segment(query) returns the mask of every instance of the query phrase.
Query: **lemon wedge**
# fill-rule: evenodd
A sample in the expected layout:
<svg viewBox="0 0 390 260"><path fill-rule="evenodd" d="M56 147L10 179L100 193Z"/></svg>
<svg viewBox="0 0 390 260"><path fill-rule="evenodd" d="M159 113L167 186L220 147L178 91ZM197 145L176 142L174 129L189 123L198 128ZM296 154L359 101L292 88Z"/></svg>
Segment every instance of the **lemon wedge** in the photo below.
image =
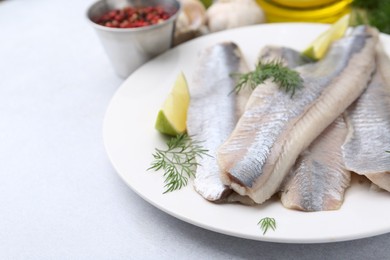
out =
<svg viewBox="0 0 390 260"><path fill-rule="evenodd" d="M351 15L347 14L334 23L331 27L316 38L302 53L307 56L315 60L318 60L324 57L328 49L332 42L344 36L345 32L349 26L350 16Z"/></svg>
<svg viewBox="0 0 390 260"><path fill-rule="evenodd" d="M171 91L165 101L162 107L158 113L157 118L155 124L155 128L160 132L164 134L175 136L182 133L186 132L186 124L187 112L189 104L190 97L187 82L183 73L180 73L177 78Z"/></svg>

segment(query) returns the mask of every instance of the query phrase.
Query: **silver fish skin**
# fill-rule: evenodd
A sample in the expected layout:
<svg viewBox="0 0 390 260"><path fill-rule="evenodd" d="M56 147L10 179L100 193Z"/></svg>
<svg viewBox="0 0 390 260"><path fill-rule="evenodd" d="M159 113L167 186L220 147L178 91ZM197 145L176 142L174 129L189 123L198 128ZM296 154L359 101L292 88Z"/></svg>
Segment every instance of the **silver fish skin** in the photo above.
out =
<svg viewBox="0 0 390 260"><path fill-rule="evenodd" d="M220 172L216 159L216 150L227 138L235 127L238 119L236 110L237 108L237 98L233 91L235 87L235 80L229 75L233 72L247 72L247 66L237 45L231 42L227 42L214 45L202 51L199 57L193 80L189 86L190 98L190 102L187 115L187 131L191 138L195 141L201 142L201 146L208 151L209 156L205 156L197 159L198 166L196 172L194 182L194 187L197 192L207 200L218 202L222 200L233 192L230 188L221 183L219 176Z"/></svg>
<svg viewBox="0 0 390 260"><path fill-rule="evenodd" d="M261 49L258 60L266 63L273 61L279 61L285 66L292 68L305 64L310 62L310 60L301 55L299 51L286 47L267 45ZM243 88L237 95L237 117L240 118L245 110L245 106L253 90L249 88ZM240 195L236 192L232 192L224 201L229 203L240 202L241 204L250 205L255 205L256 203L249 197Z"/></svg>
<svg viewBox="0 0 390 260"><path fill-rule="evenodd" d="M376 30L368 27L357 27L350 36L342 39L334 43L325 58L316 63L305 65L296 69L301 75L304 80L304 87L296 92L293 97L282 91L275 91L276 85L270 81L263 85L256 88L249 99L245 112L227 141L221 146L218 152L218 160L222 172L221 179L224 184L229 186L241 195L247 195L257 203L261 203L265 201L278 191L283 180L302 151L355 100L359 97L366 87L375 66L374 56L375 46L378 40L378 34Z"/></svg>
<svg viewBox="0 0 390 260"><path fill-rule="evenodd" d="M227 132L231 133L236 123L243 113L247 102L252 92L248 87L237 94L230 94L234 87L236 82L232 83L229 73L234 72L244 73L248 71L248 67L243 59L238 47L231 43L225 43L210 48L206 50L201 54L197 72L193 84L189 85L190 89L191 99L187 122L188 133L197 141L203 141L202 146L209 150L210 155L217 153L215 147L219 146L223 137L217 142L205 145L205 140L210 141L208 136L198 129L209 129L206 131L220 131L225 137L225 142ZM219 177L221 172L217 170L218 164L215 156L207 158L203 158L197 161L200 165L197 170L194 186L197 192L208 200L216 202L239 202L243 204L250 205L254 204L253 200L246 196L241 196L222 183ZM265 60L279 60L289 67L294 67L302 63L302 58L299 52L289 48L273 46L265 46L262 50L258 59ZM226 127L223 124L215 124L205 123L211 120L213 115L207 106L212 106L214 111L220 111L219 103L224 101L228 102L230 111L234 110L236 112L225 116L229 119L224 123L231 122L222 133L220 128ZM223 80L214 79L211 77L210 81L204 76L216 71L211 69L212 66L219 66L226 63L232 67L226 67L226 71L221 71L220 76ZM226 48L226 53L221 56L223 60L209 65L205 68L205 63L213 61L221 50ZM220 88L222 83L226 83L225 90L218 93L215 92L215 88ZM215 96L205 92L212 92ZM230 118L229 115L235 116ZM216 83L212 83L213 79Z"/></svg>
<svg viewBox="0 0 390 260"><path fill-rule="evenodd" d="M310 60L301 55L301 53L291 48L279 46L271 45L265 45L261 50L258 58L258 62L260 61L265 63L275 61L279 61L285 66L290 68L294 68L299 66L310 62ZM244 114L246 105L253 90L250 88L243 88L238 92L237 97L237 117L239 118Z"/></svg>
<svg viewBox="0 0 390 260"><path fill-rule="evenodd" d="M294 68L311 62L311 60L301 55L301 53L293 49L288 47L268 45L263 48L262 49L259 56L258 60L261 61L266 62L275 61L279 61L284 65L290 68Z"/></svg>
<svg viewBox="0 0 390 260"><path fill-rule="evenodd" d="M345 169L341 148L349 131L342 116L339 116L334 123L327 127L323 133L301 154L287 177L283 182L281 190L281 201L284 207L304 211L322 211L335 210L339 209L343 202L345 190L349 187L351 179L351 173Z"/></svg>
<svg viewBox="0 0 390 260"><path fill-rule="evenodd" d="M345 164L348 169L360 175L364 175L380 188L390 191L390 154L384 151L390 150L390 67L390 60L380 44L378 44L376 53L377 67L376 71L367 89L356 102L347 109L346 114L347 123L350 130L348 137L342 148Z"/></svg>

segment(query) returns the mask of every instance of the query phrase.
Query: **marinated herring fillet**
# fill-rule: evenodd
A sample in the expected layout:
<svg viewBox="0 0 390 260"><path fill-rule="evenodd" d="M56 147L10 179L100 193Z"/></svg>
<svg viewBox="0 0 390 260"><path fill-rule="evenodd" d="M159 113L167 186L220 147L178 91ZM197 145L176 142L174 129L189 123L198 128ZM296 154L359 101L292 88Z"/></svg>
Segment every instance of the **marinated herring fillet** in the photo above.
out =
<svg viewBox="0 0 390 260"><path fill-rule="evenodd" d="M339 116L331 125L327 127L323 133L299 156L294 166L287 177L283 182L281 190L281 201L284 207L294 209L305 211L316 211L335 210L339 209L343 202L346 188L349 187L351 179L351 173L345 168L341 151L341 147L344 142L348 132L346 124L342 116Z"/></svg>
<svg viewBox="0 0 390 260"><path fill-rule="evenodd" d="M347 109L346 116L348 127L350 131L346 141L342 148L345 164L348 169L360 175L364 175L380 188L390 191L390 154L384 151L390 150L390 60L380 45L378 44L376 56L377 64L377 69L367 89L356 102Z"/></svg>
<svg viewBox="0 0 390 260"><path fill-rule="evenodd" d="M244 197L234 192L228 187L223 185L219 177L221 172L216 170L217 165L216 156L212 158L203 158L197 162L202 165L198 167L194 184L196 191L208 200L220 202L240 202L244 204L253 204L253 201L247 196ZM211 88L218 88L220 83L213 85L208 85L209 81L205 79L201 82L198 78L198 82L194 82L190 88L191 101L190 105L191 109L188 114L187 127L190 134L194 133L193 138L197 140L209 140L208 136L204 135L203 139L199 138L200 132L197 127L208 128L210 132L212 125L216 129L222 125L215 125L205 124L200 111L196 112L195 106L196 102L204 102L204 98L210 98L210 94L202 93L204 85L211 89L206 91L212 91ZM261 49L259 60L272 60L276 59L281 61L287 66L294 67L303 63L303 59L299 52L289 48L273 46L267 46ZM242 114L246 104L252 91L248 88L241 91L237 94L229 94L234 86L230 85L228 90L220 94L219 98L222 100L229 98L234 98L230 101L235 110L235 118L230 120L234 121L234 126L230 130L230 134L239 118ZM210 120L213 114L208 112L207 105L218 106L218 102L215 100L210 102L200 103L200 107L204 110L204 117ZM223 75L222 73L220 77L229 77L225 79L231 84L229 74L232 72L247 72L247 67L242 60L238 70L232 71ZM207 49L200 59L199 64L199 76L201 79L206 72L202 70L203 63L202 58L208 52L212 52ZM217 146L227 139L226 135L224 140L218 144L216 143L208 147L209 153L215 154ZM207 160L207 164L204 164L204 160ZM196 88L193 92L191 87ZM233 51L235 54L240 52ZM200 120L194 124L194 121ZM211 167L210 171L207 167ZM236 46L231 48L237 48Z"/></svg>
<svg viewBox="0 0 390 260"><path fill-rule="evenodd" d="M301 55L301 53L291 48L278 46L268 45L270 46L265 46L261 51L258 59L266 63L269 62L274 61L278 61L282 62L282 64L290 68L294 68L305 64L310 62L312 60Z"/></svg>
<svg viewBox="0 0 390 260"><path fill-rule="evenodd" d="M234 128L238 119L237 114L237 96L232 93L235 86L235 80L229 75L233 72L246 72L247 68L238 46L233 43L227 42L209 47L201 52L195 72L193 80L189 86L190 98L190 102L187 115L187 131L193 140L200 142L203 148L208 150L209 156L204 156L196 159L198 164L196 171L194 183L195 190L206 199L212 201L219 201L225 198L233 191L219 180L220 171L216 159L216 150L227 138Z"/></svg>
<svg viewBox="0 0 390 260"><path fill-rule="evenodd" d="M229 186L241 195L247 195L257 203L262 203L277 192L283 180L301 152L355 100L356 100L365 89L375 67L374 55L376 43L378 39L377 30L363 26L355 28L352 35L333 43L326 57L317 63L305 65L296 69L301 75L304 81L304 87L296 92L293 97L288 93L274 90L279 86L270 81L254 90L248 102L244 113L230 137L218 150L218 159L221 170L221 179L224 184Z"/></svg>
<svg viewBox="0 0 390 260"><path fill-rule="evenodd" d="M267 45L261 49L258 60L266 63L274 61L279 61L285 66L292 68L302 65L309 62L311 60L301 55L301 53L291 48L269 45ZM250 87L241 89L237 94L238 98L237 117L240 118L245 111L245 107L253 90Z"/></svg>

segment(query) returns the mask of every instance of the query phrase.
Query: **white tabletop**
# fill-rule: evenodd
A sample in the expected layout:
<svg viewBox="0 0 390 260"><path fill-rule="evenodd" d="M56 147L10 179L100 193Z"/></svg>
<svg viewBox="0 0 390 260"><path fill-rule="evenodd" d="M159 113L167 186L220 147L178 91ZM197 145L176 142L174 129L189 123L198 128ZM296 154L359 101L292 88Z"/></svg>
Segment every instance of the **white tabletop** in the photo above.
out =
<svg viewBox="0 0 390 260"><path fill-rule="evenodd" d="M123 81L115 75L93 30L86 21L85 12L92 0L66 1L40 0L31 1L0 1L0 215L0 259L227 259L326 259L382 259L390 256L390 234L346 242L308 245L267 243L226 236L196 227L176 219L150 205L135 194L117 176L106 155L102 140L102 123L109 100Z"/></svg>

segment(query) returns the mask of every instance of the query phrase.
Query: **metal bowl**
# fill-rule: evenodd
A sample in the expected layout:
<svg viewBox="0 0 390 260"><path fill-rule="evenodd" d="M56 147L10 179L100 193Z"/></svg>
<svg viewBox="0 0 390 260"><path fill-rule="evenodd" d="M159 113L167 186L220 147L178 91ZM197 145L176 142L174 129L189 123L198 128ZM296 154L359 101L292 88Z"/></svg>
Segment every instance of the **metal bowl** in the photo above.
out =
<svg viewBox="0 0 390 260"><path fill-rule="evenodd" d="M113 66L115 71L120 77L125 78L129 76L136 69L150 59L166 51L172 46L175 26L175 22L181 7L180 3L175 0L143 0L121 1L107 0L105 1L99 1L95 3L88 9L87 14L88 20L95 30ZM120 9L127 6L135 7L156 6L162 6L168 12L172 14L170 18L158 24L134 28L111 28L100 25L94 22L99 17L111 10Z"/></svg>

